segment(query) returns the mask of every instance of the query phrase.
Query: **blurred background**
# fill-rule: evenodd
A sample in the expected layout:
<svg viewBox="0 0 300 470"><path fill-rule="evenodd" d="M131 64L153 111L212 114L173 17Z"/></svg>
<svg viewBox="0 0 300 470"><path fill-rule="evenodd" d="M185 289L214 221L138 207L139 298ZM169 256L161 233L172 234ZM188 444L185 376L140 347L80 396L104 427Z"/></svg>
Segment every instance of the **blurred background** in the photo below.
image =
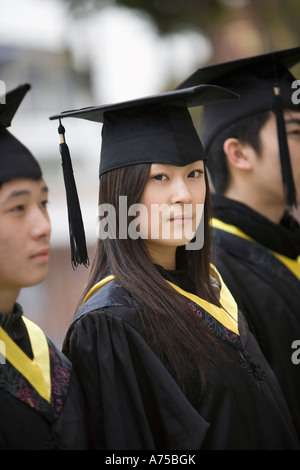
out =
<svg viewBox="0 0 300 470"><path fill-rule="evenodd" d="M52 223L52 247L48 279L40 285L23 290L19 299L25 309L25 315L37 322L60 347L67 328L73 316L77 302L88 276L88 269L79 265L76 271L71 267L66 202L58 145L57 121L50 121L49 116L66 110L109 103L162 92L172 89L197 68L206 65L300 45L300 4L299 0L60 0L0 0L0 78L5 84L7 91L22 83L30 83L32 88L23 101L9 130L28 147L40 161L50 192L49 210ZM97 123L67 118L64 122L66 139L70 149L86 232L90 259L92 259L97 226L98 172L101 138L101 126ZM300 78L300 69L293 72ZM202 116L193 116L196 123Z"/></svg>

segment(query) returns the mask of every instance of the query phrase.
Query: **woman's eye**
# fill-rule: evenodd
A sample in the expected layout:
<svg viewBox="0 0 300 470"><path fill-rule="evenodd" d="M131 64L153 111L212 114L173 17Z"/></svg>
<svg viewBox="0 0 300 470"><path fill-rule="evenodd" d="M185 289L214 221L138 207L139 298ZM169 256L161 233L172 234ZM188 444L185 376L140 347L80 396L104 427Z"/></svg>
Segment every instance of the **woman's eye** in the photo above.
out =
<svg viewBox="0 0 300 470"><path fill-rule="evenodd" d="M300 129L293 129L295 130L291 130L287 132L287 134L294 135L300 135Z"/></svg>
<svg viewBox="0 0 300 470"><path fill-rule="evenodd" d="M165 180L167 177L166 175L162 174L156 174L158 175L154 175L152 178L156 180L161 181Z"/></svg>
<svg viewBox="0 0 300 470"><path fill-rule="evenodd" d="M189 174L190 179L191 178L196 178L203 174L203 170L195 170L193 171Z"/></svg>

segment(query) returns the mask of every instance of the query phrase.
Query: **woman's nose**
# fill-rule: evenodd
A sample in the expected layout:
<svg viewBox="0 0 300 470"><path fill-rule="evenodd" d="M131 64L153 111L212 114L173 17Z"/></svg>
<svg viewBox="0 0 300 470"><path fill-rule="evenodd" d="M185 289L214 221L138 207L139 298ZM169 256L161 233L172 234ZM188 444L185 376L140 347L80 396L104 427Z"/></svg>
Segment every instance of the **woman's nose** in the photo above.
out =
<svg viewBox="0 0 300 470"><path fill-rule="evenodd" d="M192 199L191 194L185 182L181 180L177 180L174 184L172 189L171 202L173 204L179 203L183 203L185 204L190 203Z"/></svg>

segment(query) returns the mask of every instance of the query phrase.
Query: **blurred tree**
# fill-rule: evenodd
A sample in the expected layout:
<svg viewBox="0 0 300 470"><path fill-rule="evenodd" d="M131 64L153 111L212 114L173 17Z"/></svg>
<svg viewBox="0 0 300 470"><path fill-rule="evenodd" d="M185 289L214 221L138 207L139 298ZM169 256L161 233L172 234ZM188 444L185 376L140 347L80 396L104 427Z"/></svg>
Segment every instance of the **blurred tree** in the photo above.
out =
<svg viewBox="0 0 300 470"><path fill-rule="evenodd" d="M224 61L296 46L300 45L300 4L299 0L151 0L61 0L68 4L71 13L74 17L81 18L86 15L91 15L104 8L112 6L129 8L136 12L148 15L157 26L158 30L161 35L177 32L185 33L189 28L198 31L211 42L213 52L209 62ZM205 65L201 62L199 54L199 66Z"/></svg>
<svg viewBox="0 0 300 470"><path fill-rule="evenodd" d="M142 2L138 0L64 0L75 14L88 14L97 9L112 5L127 7L139 11L143 11L150 15L157 25L162 34L170 32L180 27L180 24L188 24L197 26L202 28L207 22L211 22L221 13L224 8L219 0L160 0L146 1Z"/></svg>
<svg viewBox="0 0 300 470"><path fill-rule="evenodd" d="M150 15L157 25L160 32L164 34L179 30L188 26L198 28L205 34L209 35L218 25L226 23L237 16L244 15L257 22L270 34L269 42L277 43L278 29L283 34L285 43L292 40L299 41L300 0L154 0L150 1L130 0L64 0L74 14L90 14L96 10L112 5L125 7L144 12Z"/></svg>

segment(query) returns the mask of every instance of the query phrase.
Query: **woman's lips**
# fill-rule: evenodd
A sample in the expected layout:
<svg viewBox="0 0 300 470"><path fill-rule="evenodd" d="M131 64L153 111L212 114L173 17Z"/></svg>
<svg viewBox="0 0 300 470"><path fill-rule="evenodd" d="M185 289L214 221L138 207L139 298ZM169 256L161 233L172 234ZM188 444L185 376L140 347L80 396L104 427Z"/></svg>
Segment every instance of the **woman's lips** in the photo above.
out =
<svg viewBox="0 0 300 470"><path fill-rule="evenodd" d="M192 217L191 217L177 216L179 217L170 218L169 221L172 222L179 224L182 224L190 222L192 219Z"/></svg>

